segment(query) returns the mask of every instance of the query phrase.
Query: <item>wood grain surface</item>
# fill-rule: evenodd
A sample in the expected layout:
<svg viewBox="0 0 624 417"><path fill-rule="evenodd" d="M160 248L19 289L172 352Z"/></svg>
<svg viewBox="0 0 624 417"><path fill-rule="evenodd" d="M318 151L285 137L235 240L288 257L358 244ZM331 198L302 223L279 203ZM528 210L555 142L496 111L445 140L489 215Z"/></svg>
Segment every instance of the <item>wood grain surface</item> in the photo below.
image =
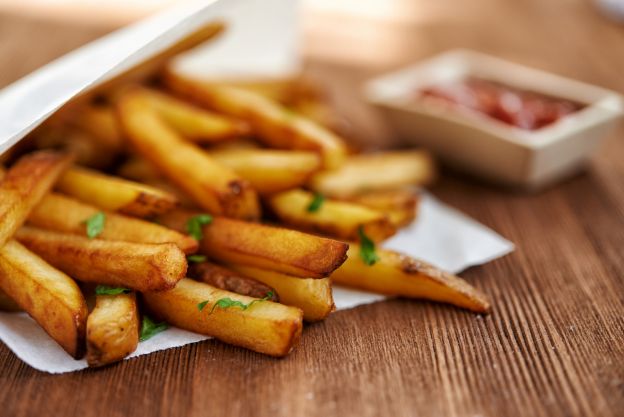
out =
<svg viewBox="0 0 624 417"><path fill-rule="evenodd" d="M301 346L286 359L278 360L212 341L142 356L107 368L54 376L31 369L0 343L0 415L5 416L377 416L624 416L624 145L621 125L584 173L542 193L524 194L493 188L452 173L446 173L432 191L440 198L517 243L514 254L461 274L491 297L495 308L487 318L433 303L398 300L388 301L336 313L325 322L306 327ZM417 14L381 20L312 14L306 22L305 44L311 73L336 88L337 102L347 110L356 130L372 142L387 135L370 110L353 101L360 82L371 75L452 47L468 47L624 92L624 27L603 20L586 0L475 0L470 2L417 0L408 5ZM61 26L0 15L0 86L5 85L56 56L102 34L106 29ZM408 2L396 0L398 7Z"/></svg>

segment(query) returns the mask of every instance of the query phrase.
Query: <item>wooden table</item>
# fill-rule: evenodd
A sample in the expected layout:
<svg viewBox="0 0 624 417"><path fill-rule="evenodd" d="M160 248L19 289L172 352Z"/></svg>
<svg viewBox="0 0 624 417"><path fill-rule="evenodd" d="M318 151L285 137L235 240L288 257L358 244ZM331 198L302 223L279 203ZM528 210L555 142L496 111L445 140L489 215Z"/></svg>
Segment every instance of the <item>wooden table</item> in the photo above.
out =
<svg viewBox="0 0 624 417"><path fill-rule="evenodd" d="M0 414L4 416L52 415L67 416L252 416L530 416L624 416L624 146L621 127L582 174L540 194L529 195L492 188L452 174L443 176L433 193L515 242L518 248L512 255L461 274L492 298L495 311L485 318L458 309L430 303L402 300L387 301L333 314L326 322L307 326L301 346L286 359L277 360L213 341L209 341L133 359L111 367L55 376L33 370L0 344ZM453 47L469 47L624 92L624 28L604 21L585 1L495 0L395 2L419 13L383 23L359 19L314 15L307 21L306 46L312 70L340 89L352 91L362 79L391 67ZM4 85L63 52L103 33L105 29L62 27L0 16L0 85Z"/></svg>

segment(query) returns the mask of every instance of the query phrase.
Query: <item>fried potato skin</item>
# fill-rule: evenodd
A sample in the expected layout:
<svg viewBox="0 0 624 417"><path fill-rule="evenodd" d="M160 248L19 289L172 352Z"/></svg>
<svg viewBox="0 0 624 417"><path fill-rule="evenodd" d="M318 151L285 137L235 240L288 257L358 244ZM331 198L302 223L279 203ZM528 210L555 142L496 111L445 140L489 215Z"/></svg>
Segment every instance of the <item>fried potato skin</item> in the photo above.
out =
<svg viewBox="0 0 624 417"><path fill-rule="evenodd" d="M213 259L233 263L261 268L305 278L322 278L327 276L345 261L347 244L330 239L323 238L287 229L217 217L213 219L212 223L203 227L203 238L200 244L200 251Z"/></svg>
<svg viewBox="0 0 624 417"><path fill-rule="evenodd" d="M434 161L430 154L424 151L399 151L354 155L349 157L341 167L333 171L325 171L314 174L309 183L310 188L329 197L344 199L355 196L362 193L374 191L382 191L412 185L427 185L434 180L436 173Z"/></svg>
<svg viewBox="0 0 624 417"><path fill-rule="evenodd" d="M314 279L293 277L288 275L272 271L263 270L258 268L229 264L228 268L255 279L275 288L280 296L280 303L300 308L303 312L303 317L305 321L310 322L320 321L326 318L335 308L332 291L331 278Z"/></svg>
<svg viewBox="0 0 624 417"><path fill-rule="evenodd" d="M275 289L259 281L249 277L244 276L229 269L211 262L205 261L197 263L189 263L188 276L217 288L239 294L257 298L263 298L270 295L269 301L279 302L278 294Z"/></svg>
<svg viewBox="0 0 624 417"><path fill-rule="evenodd" d="M267 146L284 149L310 150L321 153L325 169L337 169L343 162L346 155L346 147L343 140L330 131L308 119L296 114L270 99L254 92L232 86L203 83L186 78L169 71L164 76L165 84L175 92L209 108L215 109L225 114L247 120L256 134Z"/></svg>
<svg viewBox="0 0 624 417"><path fill-rule="evenodd" d="M255 299L215 288L207 284L188 279L182 279L176 287L168 291L143 294L144 303L151 315L183 329L214 337L224 342L269 355L279 357L287 355L299 341L302 330L302 313L299 309L268 301L257 302L245 310L236 307L212 309L213 304L223 298L228 298L248 304ZM198 304L208 301L203 310L199 311Z"/></svg>
<svg viewBox="0 0 624 417"><path fill-rule="evenodd" d="M66 275L51 266L14 240L9 240L0 251L0 289L7 294L24 310L66 351L73 357L77 359L81 358L84 353L86 324L88 311L85 300L76 283Z"/></svg>
<svg viewBox="0 0 624 417"><path fill-rule="evenodd" d="M29 227L22 227L15 235L18 241L52 265L80 281L123 287L140 291L159 291L171 288L186 275L187 265L185 254L173 243L155 244L143 244L95 239L64 233L55 232Z"/></svg>
<svg viewBox="0 0 624 417"><path fill-rule="evenodd" d="M71 155L48 151L39 151L24 156L10 169L5 173L4 177L0 182L0 231L0 247L6 243L27 218L29 213L52 187L63 171L69 167L72 159Z"/></svg>
<svg viewBox="0 0 624 417"><path fill-rule="evenodd" d="M225 149L208 152L216 161L232 169L239 175L249 181L255 190L262 194L269 194L284 191L304 185L313 174L321 168L321 159L317 153L304 151L289 151L266 149Z"/></svg>
<svg viewBox="0 0 624 417"><path fill-rule="evenodd" d="M260 208L256 192L249 183L238 176L231 170L219 164L200 148L184 140L162 120L158 116L150 107L140 90L133 89L126 92L117 102L117 112L122 128L137 151L154 165L170 180L186 192L199 206L213 214L256 221L260 215Z"/></svg>
<svg viewBox="0 0 624 417"><path fill-rule="evenodd" d="M87 362L90 367L104 366L121 360L136 350L139 340L139 317L135 293L113 295L96 295L96 306L87 318Z"/></svg>
<svg viewBox="0 0 624 417"><path fill-rule="evenodd" d="M62 175L56 185L56 189L80 200L106 210L115 211L132 216L141 217L152 217L167 212L180 204L175 196L153 187L116 177L109 176L96 171L77 167L72 167Z"/></svg>
<svg viewBox="0 0 624 417"><path fill-rule="evenodd" d="M370 208L354 203L342 201L325 199L318 209L312 212L307 209L315 198L314 194L300 189L296 189L273 195L267 198L268 204L272 211L285 225L301 230L326 235L345 240L359 240L359 231L361 227L368 237L375 241L381 241L396 233L396 228L385 214Z"/></svg>
<svg viewBox="0 0 624 417"><path fill-rule="evenodd" d="M194 253L198 247L198 242L191 237L157 224L115 213L105 212L105 225L98 239L122 241L138 243L173 243L186 253ZM44 197L40 203L33 209L28 218L28 224L45 229L85 236L86 232L84 221L102 210L57 193L50 193Z"/></svg>
<svg viewBox="0 0 624 417"><path fill-rule="evenodd" d="M350 244L348 260L330 276L335 283L382 294L431 300L450 304L479 313L487 313L490 309L490 303L482 293L462 279L426 263L393 251L377 249L376 253L380 258L373 266L366 265L359 256L360 246L356 244Z"/></svg>

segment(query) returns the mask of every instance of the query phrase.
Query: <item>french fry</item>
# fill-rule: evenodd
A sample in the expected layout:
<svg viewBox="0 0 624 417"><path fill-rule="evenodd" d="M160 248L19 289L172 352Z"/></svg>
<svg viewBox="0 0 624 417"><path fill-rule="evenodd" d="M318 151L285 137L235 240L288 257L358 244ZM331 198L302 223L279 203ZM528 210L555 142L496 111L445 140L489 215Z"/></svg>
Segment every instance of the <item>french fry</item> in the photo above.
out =
<svg viewBox="0 0 624 417"><path fill-rule="evenodd" d="M328 276L344 262L348 245L345 243L292 230L220 217L215 217L210 224L203 226L203 238L200 244L200 251L216 261L232 263L265 269L305 278L322 278ZM177 209L157 218L163 224L176 230L183 230L188 219L196 213L186 210Z"/></svg>
<svg viewBox="0 0 624 417"><path fill-rule="evenodd" d="M331 278L313 279L308 279L291 276L277 272L264 270L257 268L232 264L227 267L245 276L253 278L275 288L280 297L280 303L300 308L303 312L303 317L305 321L312 322L319 321L324 319L335 309L332 292Z"/></svg>
<svg viewBox="0 0 624 417"><path fill-rule="evenodd" d="M105 211L105 224L102 232L98 235L99 239L140 243L173 243L186 253L194 253L198 247L198 242L191 237L157 224ZM50 193L44 197L40 203L33 209L28 218L28 223L33 226L55 231L75 234L85 236L86 232L85 221L101 211L100 209L56 193Z"/></svg>
<svg viewBox="0 0 624 417"><path fill-rule="evenodd" d="M106 365L121 360L136 350L139 339L139 321L136 297L134 293L113 295L97 295L95 307L88 316L87 323L87 362L89 366L94 367Z"/></svg>
<svg viewBox="0 0 624 417"><path fill-rule="evenodd" d="M73 126L86 133L98 143L100 147L114 154L120 153L124 151L124 140L119 127L113 108L109 106L85 105L72 112L71 117L67 117L68 122Z"/></svg>
<svg viewBox="0 0 624 417"><path fill-rule="evenodd" d="M490 304L485 296L472 286L460 278L445 272L426 263L392 251L379 249L375 250L380 259L374 264L370 266L364 263L360 257L360 246L356 244L350 244L347 261L330 276L335 283L369 291L390 295L431 300L450 304L479 313L487 313L490 309Z"/></svg>
<svg viewBox="0 0 624 417"><path fill-rule="evenodd" d="M139 89L126 92L117 102L118 115L123 129L138 152L157 167L165 176L191 196L199 206L213 214L252 220L259 218L260 210L257 195L248 182L240 178L229 169L219 164L198 147L185 141L152 111L147 101Z"/></svg>
<svg viewBox="0 0 624 417"><path fill-rule="evenodd" d="M395 190L389 190L370 192L351 197L349 201L380 211L386 214L392 223L398 227L404 226L410 223L416 218L420 197L418 192L412 189L397 189Z"/></svg>
<svg viewBox="0 0 624 417"><path fill-rule="evenodd" d="M24 310L66 351L76 359L80 358L84 352L85 331L87 316L87 306L85 300L76 283L66 275L51 266L14 240L10 240L0 250L0 289L8 295Z"/></svg>
<svg viewBox="0 0 624 417"><path fill-rule="evenodd" d="M23 227L17 231L15 236L18 241L55 267L80 281L122 287L142 291L159 291L171 288L186 275L187 265L184 253L173 243L155 244L146 244L95 239L64 233L55 232L29 227Z"/></svg>
<svg viewBox="0 0 624 417"><path fill-rule="evenodd" d="M230 168L243 178L249 181L255 190L262 194L269 194L287 190L304 185L314 172L318 171L321 166L321 161L317 153L302 151L288 151L261 149L255 149L235 150L222 150L208 152L216 161Z"/></svg>
<svg viewBox="0 0 624 417"><path fill-rule="evenodd" d="M248 305L256 299L215 288L207 284L188 279L182 279L174 289L167 291L143 294L144 303L152 315L180 328L214 337L224 342L249 349L257 352L279 357L287 355L299 341L302 330L302 313L300 309L268 301L257 302L245 309L234 306L228 308L214 307L215 303L225 298ZM203 310L199 309L199 303L205 303Z"/></svg>
<svg viewBox="0 0 624 417"><path fill-rule="evenodd" d="M162 181L164 178L158 171L156 167L143 158L133 156L125 161L117 170L116 173L120 176L128 179L145 183L151 183L155 181Z"/></svg>
<svg viewBox="0 0 624 417"><path fill-rule="evenodd" d="M130 180L138 181L153 188L157 189L174 196L179 203L180 206L190 208L197 208L197 206L191 198L183 191L174 185L161 175L154 166L142 158L134 157L129 159L118 168L117 175Z"/></svg>
<svg viewBox="0 0 624 417"><path fill-rule="evenodd" d="M21 311L21 309L17 303L3 291L1 289L0 292L0 311L10 312L14 312Z"/></svg>
<svg viewBox="0 0 624 417"><path fill-rule="evenodd" d="M12 168L7 171L0 183L0 231L0 247L6 243L26 219L31 211L51 188L59 177L71 162L71 155L47 151L40 151L25 156L18 161Z"/></svg>
<svg viewBox="0 0 624 417"><path fill-rule="evenodd" d="M345 261L346 251L349 245L333 240L319 237L292 230L223 218L214 218L212 223L203 227L203 238L200 244L200 251L213 259L271 270L305 278L322 278L328 276Z"/></svg>
<svg viewBox="0 0 624 417"><path fill-rule="evenodd" d="M295 77L285 77L283 78L278 78L255 80L250 80L228 79L215 81L211 80L206 80L212 84L225 85L246 90L265 97L274 101L282 103L287 103L292 101L294 91L299 79Z"/></svg>
<svg viewBox="0 0 624 417"><path fill-rule="evenodd" d="M115 211L137 217L151 217L172 210L178 203L177 198L173 195L150 186L99 173L95 171L77 167L72 167L61 176L56 185L56 189L80 200L106 210Z"/></svg>
<svg viewBox="0 0 624 417"><path fill-rule="evenodd" d="M396 228L390 221L386 215L373 209L353 203L334 200L324 200L316 210L312 211L308 209L316 199L315 194L299 189L279 193L267 198L268 205L281 222L291 227L302 230L330 236L346 240L357 240L361 229L370 238L375 241L381 241L396 233Z"/></svg>
<svg viewBox="0 0 624 417"><path fill-rule="evenodd" d="M249 122L253 130L267 146L283 149L302 150L311 150L321 154L325 168L330 169L338 168L344 161L346 154L346 148L341 138L328 130L305 118L296 114L270 99L251 91L235 87L223 85L213 85L196 81L168 71L165 75L165 82L171 90L200 104L216 110L233 117L241 118Z"/></svg>
<svg viewBox="0 0 624 417"><path fill-rule="evenodd" d="M279 302L279 297L275 289L257 280L247 277L216 264L206 261L195 263L189 263L188 276L210 285L216 288L256 298L263 298L270 295L269 301Z"/></svg>
<svg viewBox="0 0 624 417"><path fill-rule="evenodd" d="M402 151L355 155L348 158L341 168L333 171L319 172L312 177L310 184L312 189L329 197L342 198L348 198L363 193L398 188L408 185L424 185L430 183L435 178L435 166L431 157L426 151Z"/></svg>
<svg viewBox="0 0 624 417"><path fill-rule="evenodd" d="M177 99L173 97L154 90L143 89L143 94L155 111L173 128L184 137L194 142L208 144L249 135L251 130L245 122L210 112Z"/></svg>
<svg viewBox="0 0 624 417"><path fill-rule="evenodd" d="M108 144L103 142L98 138L92 135L87 131L81 129L69 123L62 124L57 126L58 121L46 122L30 134L35 148L44 149L54 149L69 153L75 156L74 162L81 165L99 169L103 169L111 166L119 155L120 149L112 147ZM62 116L57 119L69 118L67 111L63 110Z"/></svg>

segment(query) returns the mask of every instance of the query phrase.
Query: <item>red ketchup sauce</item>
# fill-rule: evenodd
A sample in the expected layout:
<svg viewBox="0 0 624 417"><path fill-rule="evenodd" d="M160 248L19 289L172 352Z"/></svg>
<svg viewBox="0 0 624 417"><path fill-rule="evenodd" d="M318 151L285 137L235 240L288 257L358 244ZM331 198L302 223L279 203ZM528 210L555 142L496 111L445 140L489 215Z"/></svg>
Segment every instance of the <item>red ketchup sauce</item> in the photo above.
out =
<svg viewBox="0 0 624 417"><path fill-rule="evenodd" d="M479 112L509 125L528 130L536 130L553 123L565 116L580 110L585 106L578 103L529 91L522 90L495 82L476 78L468 78L460 80L432 86L421 90L417 93L419 99L435 100L452 106Z"/></svg>

